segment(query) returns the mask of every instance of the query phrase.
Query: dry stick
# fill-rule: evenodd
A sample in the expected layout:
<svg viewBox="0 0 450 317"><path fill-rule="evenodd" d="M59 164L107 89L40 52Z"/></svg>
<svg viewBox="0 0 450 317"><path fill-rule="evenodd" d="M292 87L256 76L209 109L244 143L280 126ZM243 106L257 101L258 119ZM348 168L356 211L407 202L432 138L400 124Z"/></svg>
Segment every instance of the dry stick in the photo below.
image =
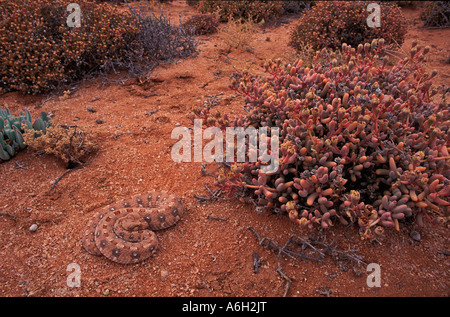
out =
<svg viewBox="0 0 450 317"><path fill-rule="evenodd" d="M278 258L282 249L278 247L278 245L268 238L262 238L256 231L253 227L251 227L247 228L256 236L259 242L262 246L266 246L270 248L275 249L279 251ZM292 279L291 279L282 271L280 263L278 261L278 267L276 271L278 273L279 273L282 278L286 280L285 291L284 289L283 297L286 297L289 289L292 282ZM291 255L287 254L285 254L294 259Z"/></svg>
<svg viewBox="0 0 450 317"><path fill-rule="evenodd" d="M21 169L28 170L26 169L28 168L23 165L19 163L21 162L15 161L16 167L16 169Z"/></svg>
<svg viewBox="0 0 450 317"><path fill-rule="evenodd" d="M209 215L208 214L207 219L214 220L223 221L227 221L227 220L226 218L218 217Z"/></svg>
<svg viewBox="0 0 450 317"><path fill-rule="evenodd" d="M16 220L16 216L7 212L0 212L0 216L7 216L11 217L15 222Z"/></svg>
<svg viewBox="0 0 450 317"><path fill-rule="evenodd" d="M367 267L367 263L363 261L361 256L360 256L355 253L358 250L354 249L348 249L347 251L343 251L336 249L333 245L335 241L334 239L330 244L326 244L318 241L313 241L314 244L318 244L325 248L324 253L330 252L330 254L334 257L336 261L340 259L344 259L349 260L353 263L355 262L359 265L366 265Z"/></svg>
<svg viewBox="0 0 450 317"><path fill-rule="evenodd" d="M291 282L292 284L292 279L289 278L282 270L280 263L278 261L278 267L276 271L277 272L279 273L282 278L286 280L285 291L284 289L283 297L286 297L290 287Z"/></svg>
<svg viewBox="0 0 450 317"><path fill-rule="evenodd" d="M258 259L258 255L255 251L253 254L253 266L255 275L257 272L258 274L258 270L261 265L262 262L264 258L262 257Z"/></svg>
<svg viewBox="0 0 450 317"><path fill-rule="evenodd" d="M89 161L83 165L70 169L66 171L59 177L55 180L51 187L52 190L60 180L67 174L75 170L83 169L85 167L89 165L92 161Z"/></svg>
<svg viewBox="0 0 450 317"><path fill-rule="evenodd" d="M268 238L262 238L256 231L253 227L249 227L248 229L256 236L259 242L259 244L265 247L266 247L280 251L281 250L275 242ZM292 256L288 254L285 255L287 255L292 258Z"/></svg>
<svg viewBox="0 0 450 317"><path fill-rule="evenodd" d="M304 239L301 238L295 235L292 235L287 241L283 248L287 252L293 255L298 256L305 259L318 261L324 263L325 263L321 258L325 257L325 254L321 251L317 249L310 243ZM293 242L297 244L302 246L302 251L304 251L307 247L312 248L314 252L318 254L318 256L314 258L315 257L311 257L307 256L302 252L302 254L298 254L286 249L288 245L292 243ZM299 240L295 241L294 241L294 238Z"/></svg>
<svg viewBox="0 0 450 317"><path fill-rule="evenodd" d="M203 164L202 165L201 172L203 176L206 176L217 177L207 171L206 168L207 164L205 163Z"/></svg>
<svg viewBox="0 0 450 317"><path fill-rule="evenodd" d="M211 196L212 197L215 199L225 200L229 200L232 198L226 198L218 196L219 195L222 193L221 189L216 190L214 193L211 190L207 185L208 184L204 184L205 188L207 189Z"/></svg>
<svg viewBox="0 0 450 317"><path fill-rule="evenodd" d="M194 194L194 197L199 200L199 202L213 201L220 200L229 200L232 198L226 198L218 196L219 195L221 194L221 190L219 189L214 192L205 184L204 185L205 187L208 191L210 195L210 197L200 196L196 194Z"/></svg>
<svg viewBox="0 0 450 317"><path fill-rule="evenodd" d="M324 285L323 290L317 289L316 292L321 295L323 295L327 297L330 297L331 293L331 290L327 289L326 285Z"/></svg>
<svg viewBox="0 0 450 317"><path fill-rule="evenodd" d="M158 110L159 109L154 109L144 114L147 116L150 116L157 112Z"/></svg>
<svg viewBox="0 0 450 317"><path fill-rule="evenodd" d="M40 106L41 106L45 103L51 100L53 98L50 96L45 99L41 101Z"/></svg>
<svg viewBox="0 0 450 317"><path fill-rule="evenodd" d="M324 243L313 239L310 241L303 239L296 235L292 235L287 241L284 246L280 247L269 238L263 238L258 234L254 228L250 227L248 229L255 235L261 245L278 251L278 255L277 258L279 259L280 255L283 254L294 260L298 260L298 258L317 261L325 264L326 262L322 260L328 252L336 261L344 259L351 261L352 264L356 262L359 265L366 264L359 255L355 254L356 249L349 249L346 251L337 250L333 245L335 241L333 241L329 244ZM292 281L282 272L279 262L277 271L287 282L285 292L285 296ZM289 245L294 243L302 247L302 253L297 253L287 249ZM312 257L305 254L306 248L312 249L317 255L316 257ZM325 295L329 296L330 291L325 288ZM353 271L355 269L352 265Z"/></svg>
<svg viewBox="0 0 450 317"><path fill-rule="evenodd" d="M112 138L116 139L123 135L130 134L135 134L132 132L127 131L129 132L125 132L114 135L114 137Z"/></svg>
<svg viewBox="0 0 450 317"><path fill-rule="evenodd" d="M328 253L336 262L345 260L349 261L354 272L359 276L362 273L355 267L355 262L359 266L363 265L367 267L367 262L363 261L362 257L356 254L357 249L349 249L345 251L339 250L333 246L335 242L335 240L328 244L319 241L315 239L310 238L311 242L308 242L294 235L290 238L296 238L301 240L300 242L293 239L290 240L297 244L302 246L302 249L306 244L315 251L320 253L320 255L324 256ZM315 246L323 248L319 251Z"/></svg>
<svg viewBox="0 0 450 317"><path fill-rule="evenodd" d="M269 248L274 249L278 251L278 259L282 253L292 259L297 260L297 258L301 258L309 260L317 261L322 263L326 263L320 258L325 256L324 254L305 241L304 245L311 247L316 253L319 253L319 256L315 257L311 257L304 254L300 254L286 249L286 248L291 242L293 237L289 238L287 243L283 247L279 247L275 242L268 238L263 238L256 232L254 228L250 227L248 229L256 236L259 241L260 245L265 246Z"/></svg>

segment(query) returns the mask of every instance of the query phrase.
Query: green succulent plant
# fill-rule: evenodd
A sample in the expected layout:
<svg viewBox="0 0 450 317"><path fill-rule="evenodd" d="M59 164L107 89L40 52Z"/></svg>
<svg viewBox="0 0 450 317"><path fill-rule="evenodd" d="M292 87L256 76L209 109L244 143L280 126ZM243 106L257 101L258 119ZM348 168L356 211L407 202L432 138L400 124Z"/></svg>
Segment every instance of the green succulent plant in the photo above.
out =
<svg viewBox="0 0 450 317"><path fill-rule="evenodd" d="M51 126L51 119L45 112L41 112L41 115L33 123L31 113L25 107L25 111L21 111L19 116L12 115L8 107L4 110L0 108L0 163L9 160L13 157L21 150L25 149L26 145L24 141L23 134L24 130L32 129L45 134L48 127Z"/></svg>

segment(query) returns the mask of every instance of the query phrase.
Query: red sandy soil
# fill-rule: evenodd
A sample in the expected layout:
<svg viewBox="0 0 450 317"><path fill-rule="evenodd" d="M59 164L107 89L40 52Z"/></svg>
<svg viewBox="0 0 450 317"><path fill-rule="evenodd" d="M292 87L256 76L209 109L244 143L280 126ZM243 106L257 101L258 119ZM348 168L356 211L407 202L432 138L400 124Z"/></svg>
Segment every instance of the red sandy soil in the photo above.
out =
<svg viewBox="0 0 450 317"><path fill-rule="evenodd" d="M448 225L438 226L427 223L422 229L412 224L402 226L400 231L387 230L380 244L361 239L356 227L346 228L338 225L326 231L300 229L286 217L266 212L258 215L253 205L234 200L200 203L193 194L208 196L204 183L213 188L214 179L201 174L201 163L174 163L170 155L171 148L178 140L171 140L171 133L176 124L189 127L191 123L186 116L194 106L200 105L213 95L217 95L221 102L216 108L223 113L242 114L242 99L229 89L230 77L235 70L249 67L251 72L262 72L264 62L271 58L293 55L287 43L289 32L295 25L296 17L284 17L284 23L259 28L252 42L253 50L225 52L220 34L199 37L201 53L196 57L158 67L149 83L141 84L132 80L121 83L118 76L97 79L79 84L67 100L60 100L59 95L29 96L11 93L0 96L0 107L8 106L14 114L28 106L34 118L42 111L53 113L54 123L84 126L97 133L100 151L91 157L91 165L67 174L51 189L52 183L66 171L64 164L52 156L37 156L25 150L0 166L0 296L257 296L352 296L449 296L449 258L441 251L449 251ZM180 196L187 210L184 218L173 227L157 233L160 245L155 257L133 265L120 265L105 258L90 255L82 248L81 237L83 227L96 209L123 198L154 189L166 190ZM320 237L341 250L356 249L366 264L377 263L381 269L381 287L368 287L366 265L351 269L350 262L335 262L332 257L324 257L325 264L309 260L293 260L261 245L249 227L282 246L291 235ZM434 83L449 85L449 65L442 61L450 55L450 29L423 29L419 8L403 10L410 28L404 45L405 52L414 39L432 47L429 64L440 72ZM163 8L177 22L179 11L185 18L197 13L183 1L175 1ZM69 287L67 265L77 263L81 271L81 287ZM253 267L254 252L263 259L257 274ZM420 241L411 240L410 233L413 229L421 233ZM279 266L291 280L290 284L277 270ZM32 224L39 225L35 233L28 231ZM94 108L97 112L86 111L88 106ZM214 171L214 166L210 165L207 170Z"/></svg>

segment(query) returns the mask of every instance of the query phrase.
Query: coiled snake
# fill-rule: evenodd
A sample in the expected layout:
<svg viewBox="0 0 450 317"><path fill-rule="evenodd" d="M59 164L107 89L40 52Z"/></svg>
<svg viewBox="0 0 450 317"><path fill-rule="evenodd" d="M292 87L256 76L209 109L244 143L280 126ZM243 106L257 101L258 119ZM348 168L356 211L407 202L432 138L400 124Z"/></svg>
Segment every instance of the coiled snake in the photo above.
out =
<svg viewBox="0 0 450 317"><path fill-rule="evenodd" d="M83 246L88 253L95 255L103 255L113 261L124 264L136 263L145 260L154 254L158 245L158 241L156 235L153 231L167 228L175 224L182 216L185 210L179 198L164 191L153 191L143 195L136 195L128 199L117 202L100 209L88 222L83 234Z"/></svg>

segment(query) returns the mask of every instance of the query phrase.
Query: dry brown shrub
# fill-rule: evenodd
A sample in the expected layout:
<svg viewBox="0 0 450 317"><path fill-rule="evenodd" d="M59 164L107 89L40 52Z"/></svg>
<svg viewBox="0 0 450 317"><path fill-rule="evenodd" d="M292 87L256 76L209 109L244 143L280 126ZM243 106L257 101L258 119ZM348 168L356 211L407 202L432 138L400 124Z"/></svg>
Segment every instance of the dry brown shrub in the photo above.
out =
<svg viewBox="0 0 450 317"><path fill-rule="evenodd" d="M220 37L225 45L225 50L229 52L235 49L243 51L251 51L253 48L251 43L256 32L256 26L258 25L251 20L244 20L241 18L236 19L230 16L227 23L223 27L220 32Z"/></svg>
<svg viewBox="0 0 450 317"><path fill-rule="evenodd" d="M84 161L89 154L95 153L98 149L98 145L93 139L94 134L86 128L81 128L77 126L57 125L53 125L47 129L45 134L39 131L31 130L24 131L24 141L32 151L38 154L42 154L53 155L60 159L65 163L67 168L72 168L76 166L84 164Z"/></svg>

